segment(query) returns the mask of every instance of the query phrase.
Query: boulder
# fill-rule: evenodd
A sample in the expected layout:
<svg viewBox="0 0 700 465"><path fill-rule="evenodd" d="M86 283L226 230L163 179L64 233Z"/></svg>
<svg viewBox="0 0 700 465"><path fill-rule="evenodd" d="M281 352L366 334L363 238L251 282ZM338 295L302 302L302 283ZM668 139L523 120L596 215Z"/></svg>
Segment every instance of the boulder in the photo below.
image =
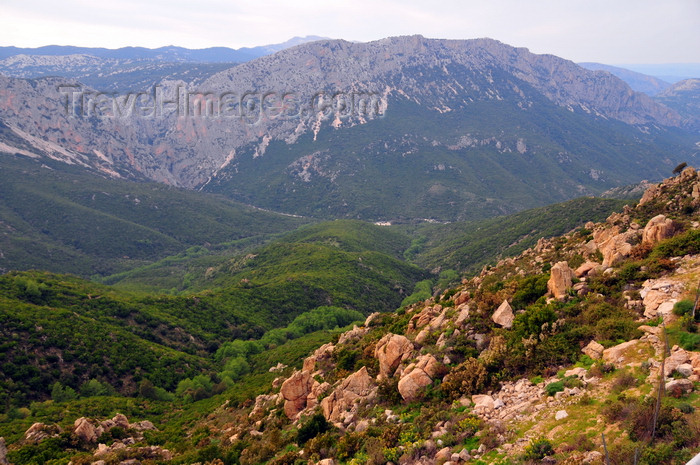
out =
<svg viewBox="0 0 700 465"><path fill-rule="evenodd" d="M331 359L335 346L331 343L327 343L318 348L313 354L305 359L303 363L302 371L307 371L312 374L316 369L316 364L324 360L328 360ZM352 330L349 332L352 333Z"/></svg>
<svg viewBox="0 0 700 465"><path fill-rule="evenodd" d="M321 401L321 407L324 415L327 420L333 422L338 422L342 420L344 414L362 399L370 399L376 392L376 386L367 371L366 367L362 367L361 369L344 379L335 390Z"/></svg>
<svg viewBox="0 0 700 465"><path fill-rule="evenodd" d="M493 410L495 406L494 399L489 395L474 395L470 398L474 404L474 410L481 409L489 410Z"/></svg>
<svg viewBox="0 0 700 465"><path fill-rule="evenodd" d="M412 365L407 368L406 372L398 382L398 389L403 399L409 402L416 400L420 397L424 388L432 383L432 378L423 370L416 368Z"/></svg>
<svg viewBox="0 0 700 465"><path fill-rule="evenodd" d="M461 327L468 318L469 318L470 314L470 308L468 304L463 304L458 307L459 313L455 321L455 325L459 327Z"/></svg>
<svg viewBox="0 0 700 465"><path fill-rule="evenodd" d="M81 417L74 421L74 434L82 441L88 443L92 443L96 442L98 436L97 431L94 425L85 417Z"/></svg>
<svg viewBox="0 0 700 465"><path fill-rule="evenodd" d="M604 350L602 359L606 362L614 364L618 368L627 364L628 358L633 357L631 354L635 354L640 340L635 339L617 345Z"/></svg>
<svg viewBox="0 0 700 465"><path fill-rule="evenodd" d="M551 269L551 276L547 283L547 287L550 294L558 300L562 300L566 298L568 289L572 287L572 280L575 274L564 260L555 264Z"/></svg>
<svg viewBox="0 0 700 465"><path fill-rule="evenodd" d="M689 363L685 363L678 365L676 368L676 372L682 376L686 378L687 378L693 375L693 366Z"/></svg>
<svg viewBox="0 0 700 465"><path fill-rule="evenodd" d="M560 410L556 412L555 416L555 420L559 421L568 417L569 416L567 412L564 410Z"/></svg>
<svg viewBox="0 0 700 465"><path fill-rule="evenodd" d="M6 449L5 439L2 437L0 437L0 465L8 465L9 463L6 457L7 453L7 447Z"/></svg>
<svg viewBox="0 0 700 465"><path fill-rule="evenodd" d="M513 323L514 318L514 314L512 309L509 303L505 299L503 302L497 309L492 316L492 320L497 324L505 328L511 328Z"/></svg>
<svg viewBox="0 0 700 465"><path fill-rule="evenodd" d="M694 387L693 382L687 379L675 379L666 383L665 388L668 393L679 392L683 394L687 394L693 391Z"/></svg>
<svg viewBox="0 0 700 465"><path fill-rule="evenodd" d="M418 358L416 363L409 365L404 371L398 385L398 389L403 399L409 402L418 399L421 395L424 388L432 383L434 378L438 375L441 367L439 362L429 353Z"/></svg>
<svg viewBox="0 0 700 465"><path fill-rule="evenodd" d="M673 221L662 214L656 216L649 221L643 230L642 239L643 244L652 246L661 241L662 240L672 237L675 233L676 227Z"/></svg>
<svg viewBox="0 0 700 465"><path fill-rule="evenodd" d="M453 297L453 301L456 308L468 301L470 297L469 292L465 290L458 293Z"/></svg>
<svg viewBox="0 0 700 465"><path fill-rule="evenodd" d="M587 346L582 349L582 352L590 357L595 360L600 360L603 356L604 346L600 344L594 340L591 340Z"/></svg>
<svg viewBox="0 0 700 465"><path fill-rule="evenodd" d="M314 381L309 371L296 371L293 375L282 383L280 394L285 398L284 410L289 419L295 419L301 411L307 407L307 396L311 393Z"/></svg>
<svg viewBox="0 0 700 465"><path fill-rule="evenodd" d="M576 269L574 273L577 278L585 277L593 270L597 268L600 264L591 261L587 261L581 265Z"/></svg>
<svg viewBox="0 0 700 465"><path fill-rule="evenodd" d="M120 413L117 413L114 418L112 418L113 423L114 421L114 426L119 427L125 430L129 429L130 425L128 420L126 416Z"/></svg>
<svg viewBox="0 0 700 465"><path fill-rule="evenodd" d="M665 359L664 368L664 376L668 377L680 366L689 362L690 360L690 356L688 352L682 349L679 349L671 354L670 356Z"/></svg>
<svg viewBox="0 0 700 465"><path fill-rule="evenodd" d="M354 325L353 329L344 333L339 337L338 344L346 344L349 342L357 341L362 337L369 331L369 327L364 327L360 328L356 325Z"/></svg>
<svg viewBox="0 0 700 465"><path fill-rule="evenodd" d="M436 461L443 461L448 460L451 458L451 454L452 454L451 450L449 447L445 447L437 452L435 456Z"/></svg>
<svg viewBox="0 0 700 465"><path fill-rule="evenodd" d="M391 378L401 362L410 358L413 356L413 343L404 336L388 333L377 344L375 350L375 356L379 362L379 373L378 378L382 379Z"/></svg>

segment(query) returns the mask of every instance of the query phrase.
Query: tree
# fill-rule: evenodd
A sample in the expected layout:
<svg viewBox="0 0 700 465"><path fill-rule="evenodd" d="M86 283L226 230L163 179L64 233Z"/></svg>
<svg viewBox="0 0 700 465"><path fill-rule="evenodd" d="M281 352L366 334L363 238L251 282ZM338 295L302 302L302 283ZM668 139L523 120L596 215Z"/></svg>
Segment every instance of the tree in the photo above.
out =
<svg viewBox="0 0 700 465"><path fill-rule="evenodd" d="M673 171L673 174L677 175L681 173L687 166L687 164L688 163L684 162L675 167Z"/></svg>

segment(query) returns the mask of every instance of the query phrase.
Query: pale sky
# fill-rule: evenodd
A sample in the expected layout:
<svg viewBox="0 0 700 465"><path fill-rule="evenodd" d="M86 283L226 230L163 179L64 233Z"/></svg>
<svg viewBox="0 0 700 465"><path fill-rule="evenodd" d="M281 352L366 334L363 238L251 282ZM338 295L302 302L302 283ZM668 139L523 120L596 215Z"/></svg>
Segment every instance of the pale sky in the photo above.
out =
<svg viewBox="0 0 700 465"><path fill-rule="evenodd" d="M370 41L390 36L420 34L430 38L464 39L490 37L514 46L525 47L536 53L549 53L578 62L591 61L612 64L639 63L700 63L700 0L430 0L144 0L0 0L0 46L36 47L46 45L71 45L114 48L129 46L159 47L169 45L197 48L220 46L236 48L284 42L292 37L311 35L358 41Z"/></svg>

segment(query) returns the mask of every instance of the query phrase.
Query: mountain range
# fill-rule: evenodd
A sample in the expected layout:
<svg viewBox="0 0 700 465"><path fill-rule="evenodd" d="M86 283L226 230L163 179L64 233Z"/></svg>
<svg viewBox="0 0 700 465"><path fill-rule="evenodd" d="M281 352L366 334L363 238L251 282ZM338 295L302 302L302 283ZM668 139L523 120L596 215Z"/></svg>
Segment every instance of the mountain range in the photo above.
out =
<svg viewBox="0 0 700 465"><path fill-rule="evenodd" d="M0 119L6 128L2 142L5 151L46 156L114 177L145 179L220 194L265 209L324 218L346 217L388 221L431 219L443 221L474 219L517 211L662 176L681 161L697 158L696 116L683 114L633 90L609 73L586 70L569 61L549 55L538 55L488 39L453 41L412 36L391 38L369 43L323 40L295 46L227 69L194 81L166 81L142 93L104 94L62 77L31 80L2 77Z"/></svg>

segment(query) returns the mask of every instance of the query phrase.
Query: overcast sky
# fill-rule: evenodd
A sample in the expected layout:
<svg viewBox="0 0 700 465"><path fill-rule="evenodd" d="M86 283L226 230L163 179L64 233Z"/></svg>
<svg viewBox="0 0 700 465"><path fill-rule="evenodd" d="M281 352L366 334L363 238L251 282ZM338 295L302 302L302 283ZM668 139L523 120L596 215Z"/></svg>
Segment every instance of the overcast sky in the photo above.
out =
<svg viewBox="0 0 700 465"><path fill-rule="evenodd" d="M681 63L700 62L700 0L430 0L198 0L0 0L0 44L27 47L57 44L115 48L125 46L143 46L152 48L169 45L197 48L224 46L235 48L284 42L294 36L314 35L351 40L368 41L390 36L420 34L432 38L464 39L490 37L514 46L526 47L536 53L550 53L576 61L593 61L611 64L642 63Z"/></svg>

